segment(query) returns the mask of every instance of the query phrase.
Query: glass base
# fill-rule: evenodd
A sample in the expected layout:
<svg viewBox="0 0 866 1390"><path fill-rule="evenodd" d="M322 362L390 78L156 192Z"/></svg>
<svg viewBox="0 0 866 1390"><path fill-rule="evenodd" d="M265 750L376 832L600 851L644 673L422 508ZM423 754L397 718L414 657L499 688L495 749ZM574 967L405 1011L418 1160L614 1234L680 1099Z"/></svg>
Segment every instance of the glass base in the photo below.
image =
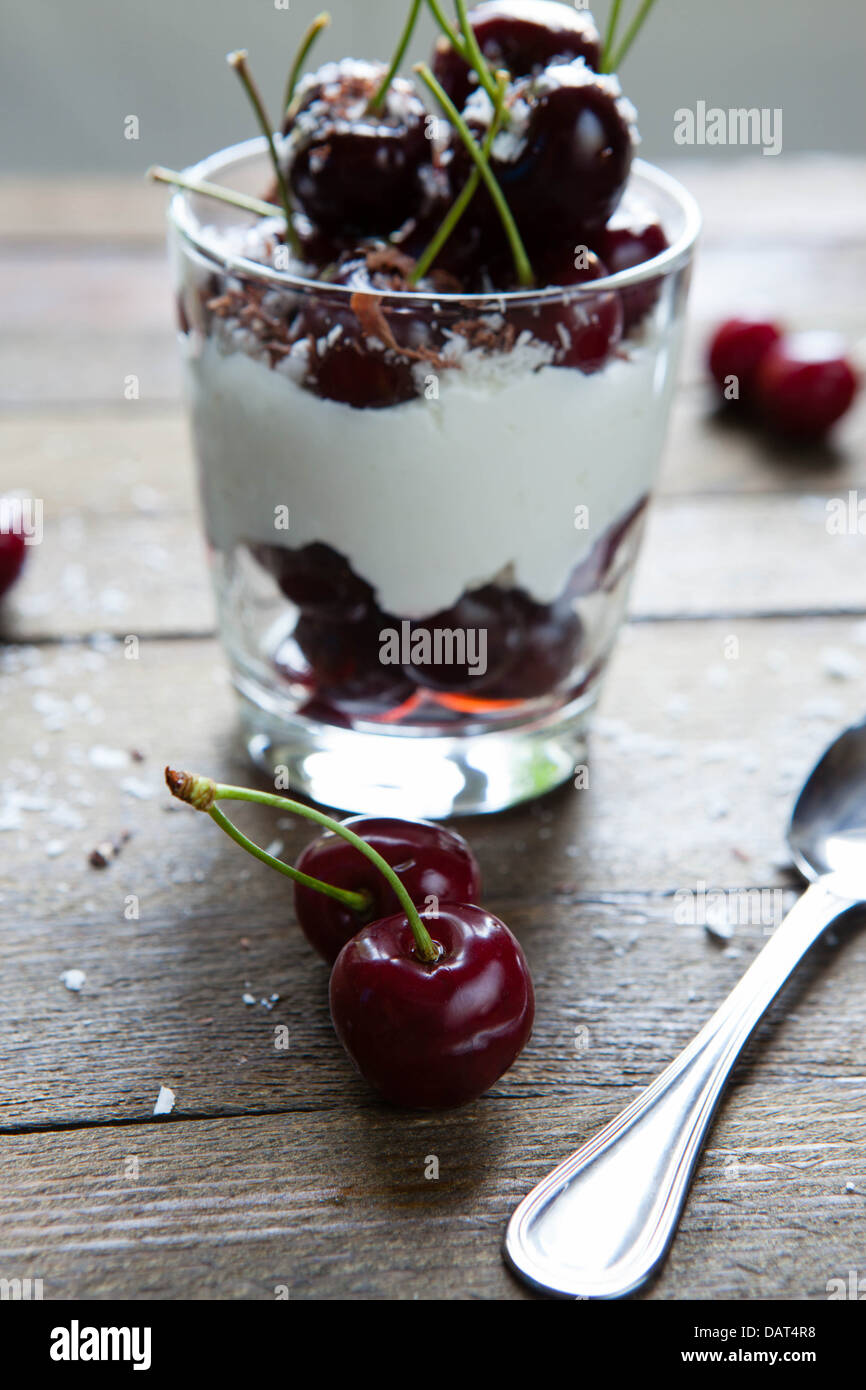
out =
<svg viewBox="0 0 866 1390"><path fill-rule="evenodd" d="M322 805L350 812L433 819L497 812L538 797L576 776L576 769L585 764L587 723L598 690L584 692L578 700L536 724L460 737L424 736L411 732L372 733L278 715L255 696L266 694L242 679L237 682L245 740L252 762L271 779L282 772L280 789L291 795L299 793Z"/></svg>

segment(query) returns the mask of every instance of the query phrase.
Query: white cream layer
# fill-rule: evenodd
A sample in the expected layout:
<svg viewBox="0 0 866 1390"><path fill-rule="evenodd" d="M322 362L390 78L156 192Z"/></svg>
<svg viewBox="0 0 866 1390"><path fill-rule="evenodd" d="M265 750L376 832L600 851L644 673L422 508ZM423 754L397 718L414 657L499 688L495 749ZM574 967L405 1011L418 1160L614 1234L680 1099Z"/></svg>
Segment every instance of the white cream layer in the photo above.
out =
<svg viewBox="0 0 866 1390"><path fill-rule="evenodd" d="M483 358L473 352L471 367L441 372L438 399L419 398L387 409L364 410L321 399L285 374L240 351L225 351L211 338L188 354L189 381L209 536L221 550L249 541L299 546L321 540L340 552L375 589L381 608L395 615L418 618L449 608L464 591L496 579L521 586L540 602L559 596L572 570L599 537L650 490L662 442L675 365L666 360L670 347L623 345L628 357L613 359L595 375L553 366L520 370L518 358ZM289 508L289 531L274 528L277 508ZM578 508L588 508L589 529L575 525Z"/></svg>

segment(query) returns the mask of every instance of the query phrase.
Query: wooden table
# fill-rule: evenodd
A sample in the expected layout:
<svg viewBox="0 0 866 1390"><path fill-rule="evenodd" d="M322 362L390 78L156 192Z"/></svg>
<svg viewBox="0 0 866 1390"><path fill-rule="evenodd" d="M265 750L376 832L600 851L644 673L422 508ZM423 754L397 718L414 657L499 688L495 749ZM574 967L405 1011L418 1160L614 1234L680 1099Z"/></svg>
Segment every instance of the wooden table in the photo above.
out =
<svg viewBox="0 0 866 1390"><path fill-rule="evenodd" d="M866 163L751 159L735 167L689 165L685 176L707 215L682 384L627 628L616 654L593 743L590 785L469 827L486 879L485 902L522 937L536 980L539 1013L531 1045L491 1095L456 1114L406 1115L380 1106L349 1068L328 1022L326 969L299 938L279 879L230 850L215 828L167 799L160 772L167 760L238 781L252 776L237 752L232 694L215 637L183 414L158 192L143 185L15 182L3 189L0 259L3 304L1 485L27 487L45 502L45 538L3 614L8 645L0 650L0 1037L0 1276L42 1278L45 1298L527 1298L502 1265L498 1246L512 1206L552 1165L621 1109L690 1038L765 941L761 920L741 923L727 945L682 920L679 893L724 889L735 916L746 902L777 905L794 897L782 833L792 794L826 741L862 711L866 655L866 540L827 532L825 502L866 484L866 399L826 448L797 455L713 419L702 373L702 343L716 318L761 300L795 324L838 326L856 339L864 334ZM666 1268L645 1298L825 1298L827 1280L866 1268L866 940L854 931L815 951L759 1034L723 1103ZM253 833L293 856L308 835L264 813L248 817ZM90 866L89 851L127 829L132 836L107 869ZM169 1119L151 1115L161 1084L177 1093ZM79 994L60 983L68 968L87 972Z"/></svg>

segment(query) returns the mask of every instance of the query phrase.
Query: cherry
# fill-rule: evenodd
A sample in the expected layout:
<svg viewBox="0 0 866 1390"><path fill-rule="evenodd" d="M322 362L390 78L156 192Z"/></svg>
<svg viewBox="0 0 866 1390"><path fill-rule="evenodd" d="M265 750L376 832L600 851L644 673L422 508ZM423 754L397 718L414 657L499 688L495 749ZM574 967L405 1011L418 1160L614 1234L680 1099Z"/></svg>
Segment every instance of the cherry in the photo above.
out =
<svg viewBox="0 0 866 1390"><path fill-rule="evenodd" d="M580 369L589 374L602 366L621 337L623 329L623 307L621 298L616 292L607 292L588 298L539 300L526 307L514 307L511 320L522 329L527 329L535 338L552 346L554 350L553 365ZM560 256L558 265L549 256L544 270L551 283L565 286L590 282L608 275L607 267L595 254L581 248L577 257L572 249L569 260Z"/></svg>
<svg viewBox="0 0 866 1390"><path fill-rule="evenodd" d="M26 557L27 548L21 522L21 506L17 499L0 497L0 557L0 597L9 590L20 574Z"/></svg>
<svg viewBox="0 0 866 1390"><path fill-rule="evenodd" d="M353 846L332 831L326 831L303 850L295 865L299 871L336 886L367 893L370 907L365 916L303 884L295 883L295 908L298 922L311 945L332 964L345 944L368 922L400 912L399 900L379 869ZM479 866L467 842L454 831L426 822L356 815L342 822L374 848L395 870L414 903L422 909L431 897L440 902L475 902L481 891Z"/></svg>
<svg viewBox="0 0 866 1390"><path fill-rule="evenodd" d="M302 614L289 641L277 654L277 667L286 678L314 688L317 695L341 709L375 714L397 706L410 696L414 687L399 666L381 663L380 654L382 629L396 626L394 619L374 609L363 620L348 622L325 621L307 614ZM300 664L295 660L298 652L303 657Z"/></svg>
<svg viewBox="0 0 866 1390"><path fill-rule="evenodd" d="M554 64L535 77L521 78L509 87L505 100L512 121L495 139L489 163L516 221L534 267L549 254L553 229L558 248L593 247L620 200L630 171L636 136L633 107L621 97L617 79L593 73L581 59L568 64ZM502 265L507 265L508 249L500 218L486 188L481 186L467 210L457 236L476 244L495 280ZM458 197L469 176L472 160L456 134L442 157L452 197ZM466 122L479 144L486 140L493 106L481 91L466 104Z"/></svg>
<svg viewBox="0 0 866 1390"><path fill-rule="evenodd" d="M374 605L374 592L371 586L355 574L345 557L324 542L315 542L295 549L280 546L260 544L251 548L260 564L272 574L285 596L305 614L325 621L354 622L365 616Z"/></svg>
<svg viewBox="0 0 866 1390"><path fill-rule="evenodd" d="M469 20L482 52L493 70L507 69L513 78L529 75L557 58L564 60L583 58L590 68L597 70L601 57L601 39L591 15L549 0L489 0L470 11ZM444 35L437 40L432 67L434 74L459 109L463 107L470 93L477 88L477 76Z"/></svg>
<svg viewBox="0 0 866 1390"><path fill-rule="evenodd" d="M327 338L316 340L308 364L306 385L322 398L340 403L356 409L385 409L413 399L418 393L410 362L393 351L364 341L359 337L342 334L333 340Z"/></svg>
<svg viewBox="0 0 866 1390"><path fill-rule="evenodd" d="M513 211L522 235L531 245L546 245L552 228L569 229L575 243L592 244L594 234L605 226L620 200L629 174L636 140L633 107L622 98L617 78L594 74L581 59L571 63L551 65L537 77L520 79L512 88L508 100L511 109L526 110L525 133L494 146L492 168ZM504 145L509 156L501 156Z"/></svg>
<svg viewBox="0 0 866 1390"><path fill-rule="evenodd" d="M428 1108L451 1107L475 1098L495 1083L516 1058L530 1036L534 1014L534 990L522 948L502 921L475 906L440 902L420 913L400 873L420 892L459 891L478 886L477 865L459 837L430 825L355 817L341 823L314 808L273 793L216 783L210 778L165 767L166 783L175 797L212 818L241 848L296 882L304 870L281 862L249 840L217 804L223 801L252 802L302 816L345 840L385 878L399 905L399 912L365 925L342 946L334 964L330 985L331 1014L337 1034L359 1071L396 1104ZM348 888L310 876L305 886L349 907L354 914L376 910L380 890ZM323 836L307 857L305 867L334 867L338 876L345 868L352 883L364 883L362 868L335 854ZM380 838L400 864L394 865L352 827L361 823ZM314 925L317 947L330 953L336 943L317 915Z"/></svg>
<svg viewBox="0 0 866 1390"><path fill-rule="evenodd" d="M739 392L738 399L749 401L753 396L757 371L762 358L781 337L781 330L769 321L741 318L732 318L721 325L711 341L708 358L709 369L719 388L724 391L728 385L728 378L736 378Z"/></svg>
<svg viewBox="0 0 866 1390"><path fill-rule="evenodd" d="M567 596L572 599L597 592L609 586L616 560L625 541L633 535L635 526L643 519L649 497L644 496L618 521L595 542L589 554L572 572L566 592Z"/></svg>
<svg viewBox="0 0 866 1390"><path fill-rule="evenodd" d="M494 686L485 692L486 698L511 700L541 698L556 691L568 680L578 663L583 640L583 626L578 616L564 600L551 605L538 603L520 590L514 590L510 596L514 611L519 615L522 631L520 650L512 665Z"/></svg>
<svg viewBox="0 0 866 1390"><path fill-rule="evenodd" d="M386 71L385 65L345 59L306 76L300 84L283 132L288 136L288 177L291 188L306 215L323 231L345 237L387 235L422 208L426 200L425 171L432 169L433 143L427 137L427 110L410 81L400 78L393 79L380 110L370 109Z"/></svg>
<svg viewBox="0 0 866 1390"><path fill-rule="evenodd" d="M449 1108L473 1100L490 1088L514 1062L530 1036L534 1014L534 993L528 966L520 945L503 922L477 907L445 905L419 915L441 952L434 964L420 960L409 920L400 913L366 926L343 947L331 973L330 1010L336 1033L360 1074L392 1104L415 1108Z"/></svg>
<svg viewBox="0 0 866 1390"><path fill-rule="evenodd" d="M412 624L409 630L413 663L403 669L419 686L442 691L482 692L510 666L520 646L521 632L508 592L492 584L475 590L465 592L451 608ZM455 656L460 654L458 637L463 639L465 656L475 660L455 661ZM483 659L484 671L479 670L479 658Z"/></svg>
<svg viewBox="0 0 866 1390"><path fill-rule="evenodd" d="M642 264L660 255L669 245L665 232L657 221L650 219L638 224L618 223L616 213L597 243L599 254L611 275ZM639 323L655 305L660 293L661 281L654 279L621 291L624 319L624 331L628 331Z"/></svg>
<svg viewBox="0 0 866 1390"><path fill-rule="evenodd" d="M339 260L328 283L345 287L352 294L324 293L305 302L295 327L296 338L305 339L310 346L304 384L321 397L361 409L384 409L415 398L419 391L412 365L423 355L435 356L435 336L430 316L418 310L384 311L381 306L382 293L406 288L405 271L412 263L407 256L391 248L368 248L363 251L356 249Z"/></svg>
<svg viewBox="0 0 866 1390"><path fill-rule="evenodd" d="M806 440L819 439L850 407L858 388L858 379L846 358L844 340L835 333L808 332L787 336L775 342L762 357L757 369L754 385L755 402L763 418L781 433Z"/></svg>

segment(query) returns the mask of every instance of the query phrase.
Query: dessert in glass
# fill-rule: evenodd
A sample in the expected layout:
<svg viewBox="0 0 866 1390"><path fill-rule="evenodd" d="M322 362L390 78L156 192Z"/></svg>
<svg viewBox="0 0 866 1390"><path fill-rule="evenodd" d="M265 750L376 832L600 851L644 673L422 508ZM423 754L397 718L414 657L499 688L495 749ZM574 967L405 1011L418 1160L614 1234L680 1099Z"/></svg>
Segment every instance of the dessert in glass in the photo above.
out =
<svg viewBox="0 0 866 1390"><path fill-rule="evenodd" d="M442 29L432 64L410 81L384 64L346 59L291 82L282 129L216 154L179 177L169 215L194 437L219 616L251 755L263 769L286 768L292 788L340 809L433 817L497 810L552 789L585 763L588 721L622 617L669 411L698 215L690 197L666 174L636 159L635 112L602 62L602 45L590 14L552 1L495 0L448 22L434 3ZM232 55L249 87L245 55ZM420 6L414 4L399 55Z"/></svg>

